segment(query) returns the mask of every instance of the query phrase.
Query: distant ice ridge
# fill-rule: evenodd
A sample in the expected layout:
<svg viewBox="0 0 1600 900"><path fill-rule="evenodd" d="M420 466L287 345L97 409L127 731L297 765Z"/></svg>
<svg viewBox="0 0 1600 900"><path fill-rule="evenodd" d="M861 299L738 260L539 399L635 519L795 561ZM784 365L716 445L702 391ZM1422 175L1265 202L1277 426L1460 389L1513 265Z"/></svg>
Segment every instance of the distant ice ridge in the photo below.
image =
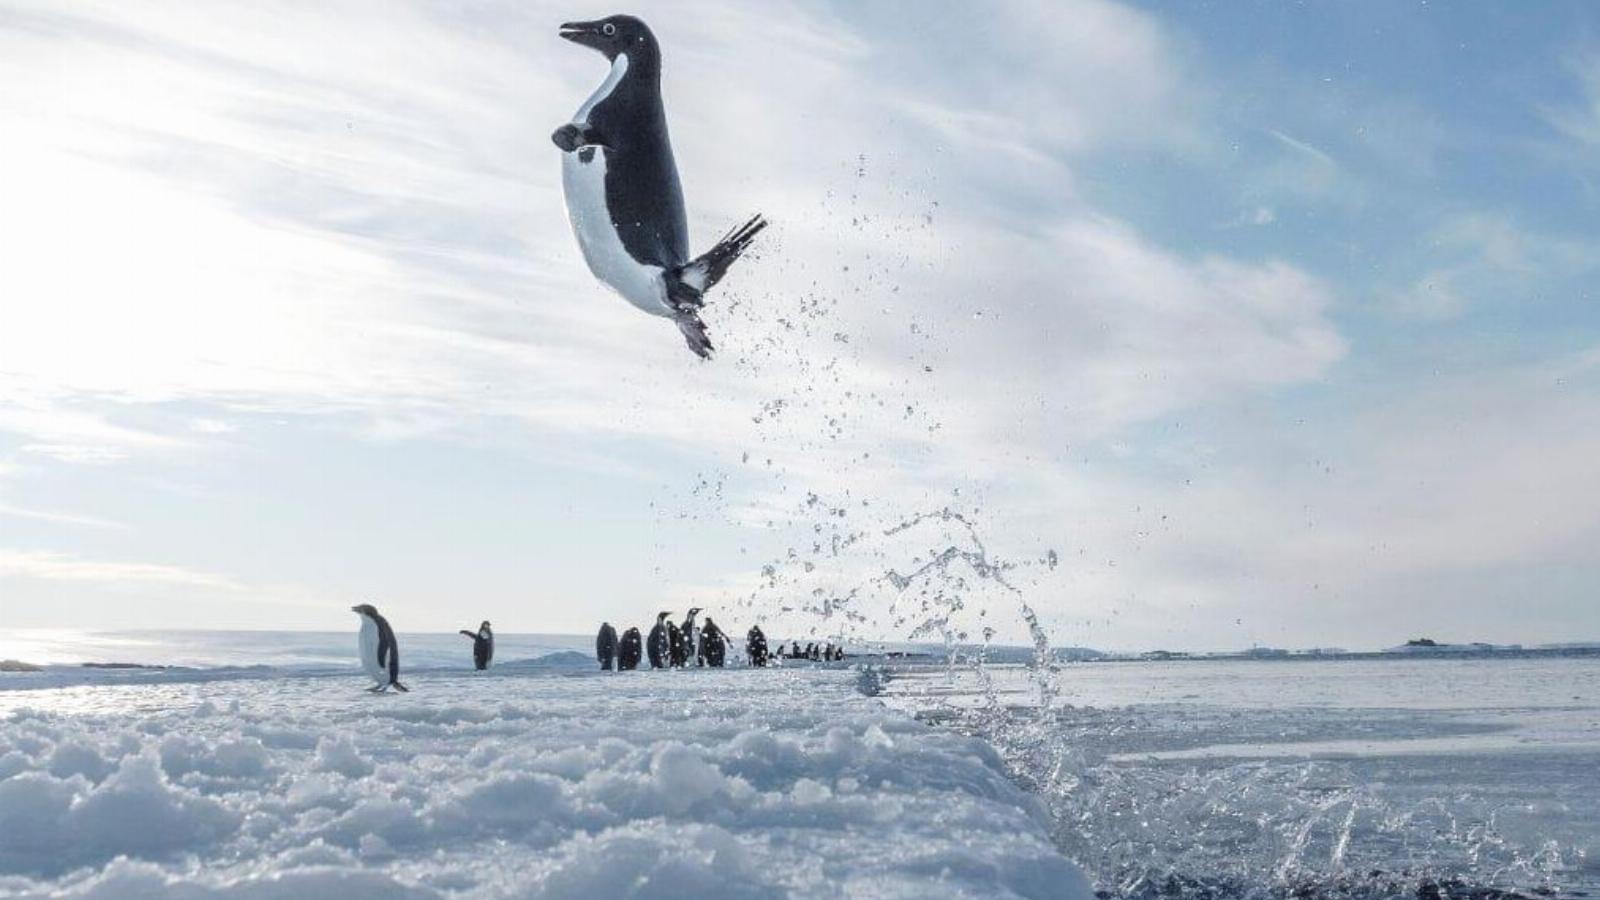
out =
<svg viewBox="0 0 1600 900"><path fill-rule="evenodd" d="M0 693L0 839L0 896L161 897L514 897L547 898L966 897L1089 898L1086 880L1054 849L1043 807L1007 779L998 755L982 741L923 725L860 694L848 671L703 670L619 675L548 671L498 677L419 672L410 695L368 696L357 677L270 678Z"/></svg>

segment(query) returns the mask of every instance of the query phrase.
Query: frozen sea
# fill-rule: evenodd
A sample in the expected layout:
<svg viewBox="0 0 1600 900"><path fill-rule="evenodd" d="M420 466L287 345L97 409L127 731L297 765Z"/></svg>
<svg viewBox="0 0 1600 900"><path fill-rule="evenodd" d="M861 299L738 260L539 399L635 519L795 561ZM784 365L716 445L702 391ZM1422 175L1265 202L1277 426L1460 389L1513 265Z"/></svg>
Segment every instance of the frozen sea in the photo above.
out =
<svg viewBox="0 0 1600 900"><path fill-rule="evenodd" d="M1600 658L1540 658L1125 662L1061 665L1052 680L1023 666L892 665L887 675L846 666L619 673L594 672L583 636L501 635L491 672L468 670L468 641L456 635L400 635L410 694L367 695L353 668L352 634L16 632L0 635L0 656L46 664L42 672L0 673L0 896L171 897L1091 897L1278 897L1585 896L1600 886ZM178 666L166 669L83 669L83 661Z"/></svg>
<svg viewBox="0 0 1600 900"><path fill-rule="evenodd" d="M1020 666L993 666L982 672L907 671L887 684L890 703L992 741L1018 781L1050 805L1056 844L1108 895L1132 897L1327 896L1331 897L1494 896L1494 891L1600 897L1600 657L1506 657L1102 662L1063 665L1053 685Z"/></svg>

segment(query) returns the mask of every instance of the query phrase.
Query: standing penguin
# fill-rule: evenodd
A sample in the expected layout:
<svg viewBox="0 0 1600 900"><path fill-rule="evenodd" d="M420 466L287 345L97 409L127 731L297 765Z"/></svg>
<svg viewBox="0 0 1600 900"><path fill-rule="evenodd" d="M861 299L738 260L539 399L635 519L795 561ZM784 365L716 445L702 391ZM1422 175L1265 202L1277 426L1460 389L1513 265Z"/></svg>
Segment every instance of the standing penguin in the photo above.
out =
<svg viewBox="0 0 1600 900"><path fill-rule="evenodd" d="M683 668L687 658L687 648L684 631L676 624L668 620L666 624L668 636L670 665L674 668Z"/></svg>
<svg viewBox="0 0 1600 900"><path fill-rule="evenodd" d="M646 648L651 668L656 669L665 667L671 660L671 643L668 630L670 626L674 632L677 628L667 621L668 611L659 612L656 623L649 633Z"/></svg>
<svg viewBox="0 0 1600 900"><path fill-rule="evenodd" d="M602 53L612 64L607 77L567 124L553 132L552 140L563 153L563 186L569 218L586 262L594 276L642 311L674 320L693 353L708 359L714 349L699 314L704 298L767 223L759 214L731 231L703 255L689 259L687 219L660 92L661 54L656 39L644 22L632 16L618 15L595 21L565 23L559 36Z"/></svg>
<svg viewBox="0 0 1600 900"><path fill-rule="evenodd" d="M721 629L708 616L701 631L703 658L705 664L715 668L723 667L726 653L726 638Z"/></svg>
<svg viewBox="0 0 1600 900"><path fill-rule="evenodd" d="M756 625L751 628L747 634L746 650L750 665L754 667L767 667L769 652L767 640L763 631Z"/></svg>
<svg viewBox="0 0 1600 900"><path fill-rule="evenodd" d="M641 656L641 635L639 629L635 627L629 627L623 634L619 645L618 662L618 668L625 671L636 669L639 664Z"/></svg>
<svg viewBox="0 0 1600 900"><path fill-rule="evenodd" d="M475 667L478 671L486 670L492 660L494 652L494 638L490 622L485 619L476 632L463 629L459 633L474 640L473 655Z"/></svg>
<svg viewBox="0 0 1600 900"><path fill-rule="evenodd" d="M596 639L596 651L597 659L602 670L610 672L613 668L613 662L617 652L618 637L615 628L608 622L603 622Z"/></svg>
<svg viewBox="0 0 1600 900"><path fill-rule="evenodd" d="M382 692L391 686L404 693L410 690L399 681L399 654L397 641L389 623L370 603L350 607L362 620L358 643L360 661L366 674L374 680L375 686L369 690L373 692Z"/></svg>
<svg viewBox="0 0 1600 900"><path fill-rule="evenodd" d="M689 610L683 624L680 628L683 637L684 649L684 665L692 657L696 666L704 666L704 659L701 646L701 629L696 623L696 618L701 609L696 607Z"/></svg>

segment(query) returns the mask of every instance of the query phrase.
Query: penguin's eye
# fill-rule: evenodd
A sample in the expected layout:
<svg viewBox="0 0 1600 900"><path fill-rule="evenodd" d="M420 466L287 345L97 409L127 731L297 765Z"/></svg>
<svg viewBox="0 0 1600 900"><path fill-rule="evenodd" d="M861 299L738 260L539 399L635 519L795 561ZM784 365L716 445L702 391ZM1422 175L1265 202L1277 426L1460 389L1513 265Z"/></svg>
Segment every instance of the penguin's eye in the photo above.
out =
<svg viewBox="0 0 1600 900"><path fill-rule="evenodd" d="M602 25L601 30L602 34L608 37L614 36L616 32L616 26L611 23L606 23Z"/></svg>

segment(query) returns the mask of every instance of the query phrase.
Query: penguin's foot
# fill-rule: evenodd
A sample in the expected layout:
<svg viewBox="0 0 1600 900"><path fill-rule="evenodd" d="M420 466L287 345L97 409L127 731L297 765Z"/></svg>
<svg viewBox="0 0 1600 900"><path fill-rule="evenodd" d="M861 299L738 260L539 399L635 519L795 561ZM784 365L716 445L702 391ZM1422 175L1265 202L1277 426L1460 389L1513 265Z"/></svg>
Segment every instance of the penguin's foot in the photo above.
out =
<svg viewBox="0 0 1600 900"><path fill-rule="evenodd" d="M386 691L388 685L376 685L365 690L370 693L382 693Z"/></svg>
<svg viewBox="0 0 1600 900"><path fill-rule="evenodd" d="M392 686L396 688L399 692L410 692L410 689L398 681L392 682Z"/></svg>
<svg viewBox="0 0 1600 900"><path fill-rule="evenodd" d="M715 349L707 333L705 324L696 312L691 309L680 308L673 317L683 335L690 350L702 359L709 359Z"/></svg>

